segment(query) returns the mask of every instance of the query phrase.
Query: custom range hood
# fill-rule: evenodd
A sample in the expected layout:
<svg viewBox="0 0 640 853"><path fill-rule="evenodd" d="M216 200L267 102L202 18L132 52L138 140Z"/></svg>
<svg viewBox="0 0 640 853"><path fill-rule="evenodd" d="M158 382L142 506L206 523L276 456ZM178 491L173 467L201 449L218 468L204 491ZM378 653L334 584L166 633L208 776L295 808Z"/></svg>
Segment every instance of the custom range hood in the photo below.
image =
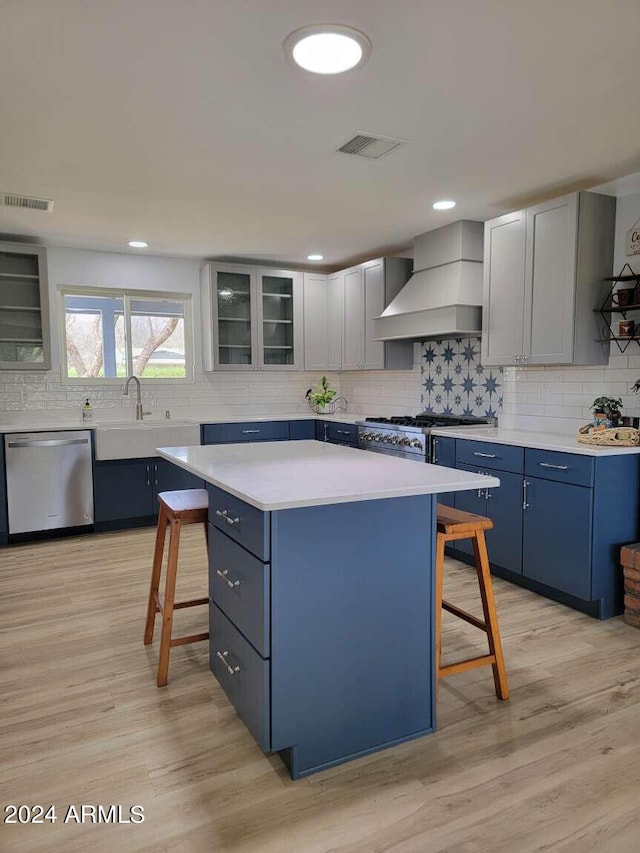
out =
<svg viewBox="0 0 640 853"><path fill-rule="evenodd" d="M382 341L413 340L475 336L481 334L482 274L484 223L462 220L416 237L414 244L414 271L412 276L380 316L374 319L375 338Z"/></svg>

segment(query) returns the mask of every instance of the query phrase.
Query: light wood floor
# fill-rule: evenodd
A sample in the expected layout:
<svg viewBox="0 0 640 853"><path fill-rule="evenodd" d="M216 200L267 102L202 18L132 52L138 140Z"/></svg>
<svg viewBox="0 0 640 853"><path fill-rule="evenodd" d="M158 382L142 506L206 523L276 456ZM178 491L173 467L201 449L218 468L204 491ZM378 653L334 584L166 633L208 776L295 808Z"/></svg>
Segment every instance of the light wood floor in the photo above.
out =
<svg viewBox="0 0 640 853"><path fill-rule="evenodd" d="M125 816L131 804L144 805L146 821L140 825L84 825L0 826L0 850L15 853L127 853L131 851L269 853L368 853L387 850L396 853L563 851L630 853L640 847L640 633L617 619L601 623L498 580L495 584L512 697L507 704L496 700L489 668L454 676L440 686L439 733L293 783L277 756L265 757L249 736L207 668L206 643L173 649L168 688L155 687L156 646L144 648L142 638L153 535L152 529L28 545L0 551L0 803L55 804L60 817L69 804L122 804ZM201 530L186 530L179 586L185 594L207 588ZM476 599L469 569L450 561L445 595L465 605ZM482 648L481 634L445 613L445 647L451 655L471 642ZM205 623L205 609L179 612L179 625L187 631Z"/></svg>

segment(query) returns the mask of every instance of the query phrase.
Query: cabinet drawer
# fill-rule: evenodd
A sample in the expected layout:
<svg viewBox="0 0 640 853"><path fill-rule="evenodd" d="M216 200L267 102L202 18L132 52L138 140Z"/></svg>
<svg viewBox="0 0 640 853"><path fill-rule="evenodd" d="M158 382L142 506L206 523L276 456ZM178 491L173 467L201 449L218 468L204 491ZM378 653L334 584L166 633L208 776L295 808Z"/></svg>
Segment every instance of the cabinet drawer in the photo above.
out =
<svg viewBox="0 0 640 853"><path fill-rule="evenodd" d="M486 442L457 439L456 444L456 463L476 465L492 469L508 471L515 473L522 473L524 469L524 449L516 446Z"/></svg>
<svg viewBox="0 0 640 853"><path fill-rule="evenodd" d="M273 422L253 422L231 423L207 424L203 425L203 444L237 443L241 442L287 440L289 439L289 421L275 421Z"/></svg>
<svg viewBox="0 0 640 853"><path fill-rule="evenodd" d="M213 602L210 606L210 669L234 706L238 714L261 748L266 752L270 751L270 663L259 655L217 606Z"/></svg>
<svg viewBox="0 0 640 853"><path fill-rule="evenodd" d="M209 484L207 488L209 497L209 522L265 562L269 560L270 546L270 516L269 512L263 512L213 485Z"/></svg>
<svg viewBox="0 0 640 853"><path fill-rule="evenodd" d="M329 422L329 438L331 441L351 444L357 444L358 438L358 427L354 424L350 424Z"/></svg>
<svg viewBox="0 0 640 853"><path fill-rule="evenodd" d="M525 452L525 475L529 476L590 487L594 484L594 458L584 455L527 448Z"/></svg>
<svg viewBox="0 0 640 853"><path fill-rule="evenodd" d="M264 658L270 656L270 567L253 556L212 525L210 525L209 549L210 553L209 591L211 599L235 625Z"/></svg>

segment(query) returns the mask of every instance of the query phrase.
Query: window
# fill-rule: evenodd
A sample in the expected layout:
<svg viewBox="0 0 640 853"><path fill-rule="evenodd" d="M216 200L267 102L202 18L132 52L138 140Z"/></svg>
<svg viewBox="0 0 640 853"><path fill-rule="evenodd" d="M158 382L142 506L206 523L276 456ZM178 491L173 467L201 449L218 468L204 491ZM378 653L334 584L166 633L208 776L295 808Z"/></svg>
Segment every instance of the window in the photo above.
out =
<svg viewBox="0 0 640 853"><path fill-rule="evenodd" d="M193 353L190 316L190 296L175 294L76 288L62 288L61 294L63 376L69 381L79 380L86 381L117 379L132 375L155 381L182 380L193 381Z"/></svg>

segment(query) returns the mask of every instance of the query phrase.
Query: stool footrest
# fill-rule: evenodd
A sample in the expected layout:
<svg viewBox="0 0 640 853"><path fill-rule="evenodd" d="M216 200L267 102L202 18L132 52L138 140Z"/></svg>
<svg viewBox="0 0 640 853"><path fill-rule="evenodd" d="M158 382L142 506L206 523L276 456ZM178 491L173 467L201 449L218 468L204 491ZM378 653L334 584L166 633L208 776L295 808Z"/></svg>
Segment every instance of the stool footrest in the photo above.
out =
<svg viewBox="0 0 640 853"><path fill-rule="evenodd" d="M487 632L487 627L485 622L477 617L443 599L442 604L442 608L453 614L477 628Z"/></svg>
<svg viewBox="0 0 640 853"><path fill-rule="evenodd" d="M443 677L471 669L489 665L493 665L497 662L495 654L490 654L464 660L459 662L440 667L438 673L438 677Z"/></svg>
<svg viewBox="0 0 640 853"><path fill-rule="evenodd" d="M192 635L176 638L172 638L170 642L171 647L197 642L209 639L209 632L198 634Z"/></svg>
<svg viewBox="0 0 640 853"><path fill-rule="evenodd" d="M208 597L204 597L202 598L193 599L180 602L174 602L173 606L173 610L186 608L194 606L201 606L209 603ZM157 613L164 614L164 609L165 597L163 593L158 592L154 592L154 599Z"/></svg>

